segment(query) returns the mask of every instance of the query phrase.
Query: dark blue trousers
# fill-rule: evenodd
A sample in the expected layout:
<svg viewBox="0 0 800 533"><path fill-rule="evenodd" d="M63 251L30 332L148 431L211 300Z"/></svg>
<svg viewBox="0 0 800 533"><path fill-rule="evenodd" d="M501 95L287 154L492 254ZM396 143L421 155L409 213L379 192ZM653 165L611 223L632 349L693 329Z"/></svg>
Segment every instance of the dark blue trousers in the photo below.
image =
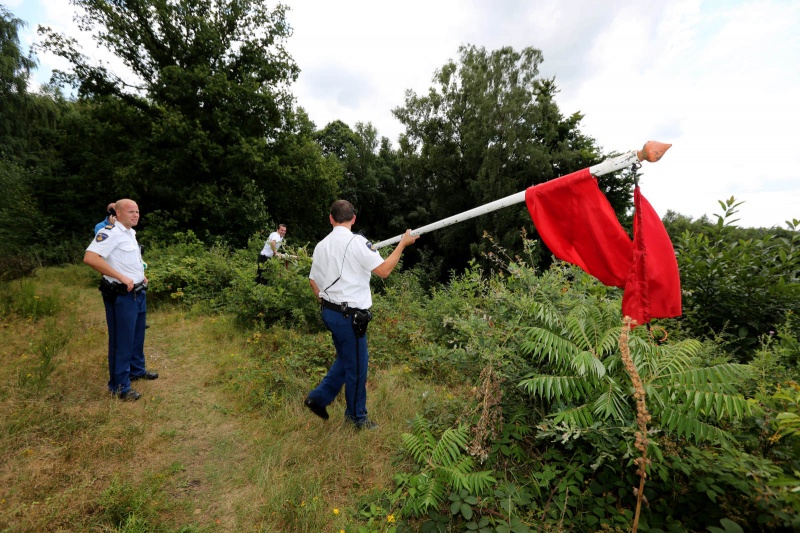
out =
<svg viewBox="0 0 800 533"><path fill-rule="evenodd" d="M344 384L345 390L346 408L345 417L355 423L362 423L367 421L366 397L366 383L368 371L368 352L366 335L357 339L353 330L351 317L346 317L340 312L324 308L322 312L322 318L327 328L331 331L337 355L336 359L319 385L307 395L318 405L326 406L332 403Z"/></svg>
<svg viewBox="0 0 800 533"><path fill-rule="evenodd" d="M103 295L109 336L108 361L110 378L108 384L109 390L116 393L124 393L130 390L130 375L140 376L146 372L144 348L146 317L146 301L145 290L138 293L132 291L124 295L114 296Z"/></svg>

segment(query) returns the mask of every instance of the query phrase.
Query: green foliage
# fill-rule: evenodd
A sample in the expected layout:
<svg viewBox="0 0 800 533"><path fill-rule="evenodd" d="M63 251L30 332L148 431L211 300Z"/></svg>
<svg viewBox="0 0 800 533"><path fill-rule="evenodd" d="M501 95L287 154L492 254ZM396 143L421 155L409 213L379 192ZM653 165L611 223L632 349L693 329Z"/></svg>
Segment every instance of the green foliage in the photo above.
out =
<svg viewBox="0 0 800 533"><path fill-rule="evenodd" d="M475 472L473 459L465 454L468 435L467 428L462 426L448 429L438 438L432 433L427 424L421 417L417 416L412 423L413 433L402 434L403 446L416 462L420 470L418 474L408 477L396 477L396 482L407 489L409 496L404 505L404 513L417 517L431 509L438 509L444 501L447 490L464 491L470 494L479 496L485 493L496 481L489 471Z"/></svg>
<svg viewBox="0 0 800 533"><path fill-rule="evenodd" d="M40 240L44 240L48 227L43 227L32 187L30 172L4 158L0 158L0 189L3 193L0 197L0 281L18 278L33 272L39 265L35 254L31 254L28 246Z"/></svg>
<svg viewBox="0 0 800 533"><path fill-rule="evenodd" d="M800 386L796 383L791 383L789 387L785 388L780 388L773 396L773 400L782 403L782 411L777 416L775 422L777 429L776 436L783 438L791 438L800 440Z"/></svg>
<svg viewBox="0 0 800 533"><path fill-rule="evenodd" d="M248 249L233 251L219 243L209 248L190 230L184 233L174 233L169 246L157 245L144 256L149 266L146 272L149 280L148 297L157 303L169 303L194 307L206 311L229 311L236 317L239 324L248 327L266 327L278 323L313 331L320 330L319 307L308 284L308 273L311 261L304 249L285 248L286 252L297 258L286 261L274 260L262 265L267 284L261 285L255 282L257 257L263 241L259 235L254 236Z"/></svg>
<svg viewBox="0 0 800 533"><path fill-rule="evenodd" d="M148 268L145 272L148 278L148 297L158 301L170 301L190 306L202 302L212 305L219 300L233 278L234 273L231 268L229 251L221 246L214 246L209 251L191 230L185 233L177 233L173 235L173 245L168 248L156 247L147 253Z"/></svg>
<svg viewBox="0 0 800 533"><path fill-rule="evenodd" d="M158 212L157 220L169 223L168 231L192 230L207 243L220 236L233 245L243 245L254 230L265 227L271 214L290 226L296 235L311 238L325 221L322 209L336 196L337 171L327 164L312 137L313 125L303 111L295 111L288 87L300 71L283 47L292 30L285 19L287 8L279 3L271 7L259 0L183 0L172 2L137 0L121 4L99 0L79 0L81 29L114 54L134 76L135 83L126 82L106 65L97 65L79 52L77 39L42 28L44 49L69 61L70 71L55 71L54 82L78 87L79 100L57 145L82 203L88 204L88 192L102 192L106 201L123 197L135 198L144 212ZM47 176L42 181L58 181L61 177ZM143 217L142 230L148 229L147 217ZM156 226L153 235L164 236Z"/></svg>
<svg viewBox="0 0 800 533"><path fill-rule="evenodd" d="M577 130L582 117L578 112L565 119L555 102L557 87L553 79L540 79L538 68L542 61L541 51L531 47L517 51L507 47L490 51L469 44L459 47L459 61L450 61L435 72L434 85L422 96L408 90L404 105L392 111L406 128L400 147L407 179L421 192L415 197L429 199L429 222L453 215L517 192L528 187L591 165L600 160L595 141ZM485 230L496 236L500 244L515 253L522 250L519 227L530 227L530 219L525 209L499 211L440 230L431 235L432 246L443 259L444 272L464 266L465 246L470 245L475 256L479 248L481 236ZM622 202L629 206L630 182L626 182L621 193Z"/></svg>
<svg viewBox="0 0 800 533"><path fill-rule="evenodd" d="M718 335L730 344L732 353L741 361L748 361L757 349L760 337L775 331L790 314L797 315L800 310L800 234L797 220L788 224L788 231L777 230L746 232L733 226L737 209L742 203L732 198L720 203L723 210L715 226L699 223L684 231L675 243L683 291L684 327L694 336ZM793 327L786 335L796 337L800 331Z"/></svg>
<svg viewBox="0 0 800 533"><path fill-rule="evenodd" d="M36 320L45 317L51 317L60 313L63 308L64 296L58 289L52 292L41 290L40 286L32 280L25 279L20 281L5 283L0 283L0 316L12 314Z"/></svg>
<svg viewBox="0 0 800 533"><path fill-rule="evenodd" d="M27 94L27 85L31 70L35 67L36 63L32 53L25 55L20 45L18 32L25 26L25 22L13 16L4 5L0 5L0 161L10 157L23 158L28 147L27 134L30 125L26 115L32 109L33 99Z"/></svg>
<svg viewBox="0 0 800 533"><path fill-rule="evenodd" d="M562 319L543 326L526 327L527 338L521 349L550 374L538 372L525 376L518 385L535 397L550 403L552 410L550 416L556 424L563 422L569 427L588 428L601 421L634 427L635 416L628 377L620 359L618 344L620 329L617 304L588 300L579 304ZM697 367L700 342L687 340L672 344L657 345L644 336L640 329L630 339L631 355L644 384L648 405L653 415L654 425L669 433L697 441L729 442L729 434L716 425L725 420L738 420L757 411L754 405L744 400L730 384L742 380L750 370L742 365L722 364L711 367Z"/></svg>
<svg viewBox="0 0 800 533"><path fill-rule="evenodd" d="M273 323L300 329L302 331L319 331L322 327L319 305L312 292L308 281L311 259L305 249L285 247L283 251L297 257L286 261L272 260L262 265L262 272L266 282L263 286L255 282L256 259L259 252L237 252L235 262L238 266L227 295L226 306L237 318L241 325L270 327Z"/></svg>
<svg viewBox="0 0 800 533"><path fill-rule="evenodd" d="M736 523L728 519L724 518L719 521L722 528L712 526L708 526L707 530L712 533L744 533L744 530Z"/></svg>

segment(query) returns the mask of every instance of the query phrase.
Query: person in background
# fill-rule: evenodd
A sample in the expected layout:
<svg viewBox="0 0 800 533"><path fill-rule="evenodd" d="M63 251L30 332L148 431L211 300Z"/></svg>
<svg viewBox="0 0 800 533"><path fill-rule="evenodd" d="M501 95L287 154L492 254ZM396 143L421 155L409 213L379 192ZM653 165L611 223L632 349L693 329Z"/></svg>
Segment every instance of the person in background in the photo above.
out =
<svg viewBox="0 0 800 533"><path fill-rule="evenodd" d="M140 215L138 205L133 200L123 199L116 202L116 221L114 225L105 227L99 231L85 253L83 261L103 276L100 286L105 308L109 339L108 350L109 379L108 388L114 397L124 401L136 401L142 396L131 388L131 382L138 379L153 380L158 379L158 374L147 370L145 364L144 347L146 320L146 298L147 278L144 273L140 250L133 227L137 225Z"/></svg>
<svg viewBox="0 0 800 533"><path fill-rule="evenodd" d="M115 203L110 203L107 207L107 217L102 221L96 224L94 228L94 235L96 235L100 230L109 225L113 226L116 221L116 213L115 209L116 205Z"/></svg>
<svg viewBox="0 0 800 533"><path fill-rule="evenodd" d="M392 253L384 260L370 242L362 236L351 232L356 219L355 210L351 203L345 200L338 200L331 206L329 220L333 230L315 248L309 277L312 290L322 307L322 320L331 333L336 351L336 359L319 385L307 395L303 404L317 415L325 420L329 418L327 407L336 397L344 384L346 403L345 418L359 429L373 429L378 425L367 418L366 404L366 382L368 370L368 350L366 334L367 325L371 317L370 309L372 302L370 287L370 279L372 272L385 280L398 263L404 249L419 239L407 230Z"/></svg>
<svg viewBox="0 0 800 533"><path fill-rule="evenodd" d="M257 271L256 282L262 285L265 281L263 277L262 266L265 262L273 258L281 246L283 240L286 233L286 228L285 224L279 224L277 230L269 235L261 252L260 253L257 264Z"/></svg>

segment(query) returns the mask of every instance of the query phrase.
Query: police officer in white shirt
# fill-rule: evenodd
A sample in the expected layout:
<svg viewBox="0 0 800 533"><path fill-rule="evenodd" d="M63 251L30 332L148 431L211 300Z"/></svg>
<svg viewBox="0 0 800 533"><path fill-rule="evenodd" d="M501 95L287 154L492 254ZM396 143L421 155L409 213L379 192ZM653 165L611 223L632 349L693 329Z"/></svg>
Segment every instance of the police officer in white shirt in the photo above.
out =
<svg viewBox="0 0 800 533"><path fill-rule="evenodd" d="M319 385L308 394L303 404L326 421L329 417L326 407L333 401L344 384L346 403L345 418L354 424L357 429L371 429L378 426L367 418L366 399L366 383L368 367L368 355L366 327L371 315L369 311L372 301L369 283L372 272L385 279L395 268L405 247L414 243L419 236L412 236L409 230L404 234L394 251L384 260L367 239L351 231L356 219L354 206L346 200L337 200L331 207L329 220L334 230L315 246L309 279L312 290L322 305L322 318L327 328L331 331L337 354L336 359Z"/></svg>
<svg viewBox="0 0 800 533"><path fill-rule="evenodd" d="M114 397L127 401L134 401L140 399L140 394L131 388L131 381L139 379L153 380L158 378L158 374L147 370L145 364L144 345L146 318L146 295L147 279L145 275L140 250L133 227L137 225L140 216L138 205L133 200L125 199L116 202L116 223L100 230L85 252L84 262L103 275L100 288L105 306L109 337L108 360L110 377L108 387Z"/></svg>
<svg viewBox="0 0 800 533"><path fill-rule="evenodd" d="M281 245L286 232L286 228L285 224L279 224L278 229L269 235L259 256L257 264L257 271L256 282L262 284L265 282L262 272L262 264L274 257Z"/></svg>

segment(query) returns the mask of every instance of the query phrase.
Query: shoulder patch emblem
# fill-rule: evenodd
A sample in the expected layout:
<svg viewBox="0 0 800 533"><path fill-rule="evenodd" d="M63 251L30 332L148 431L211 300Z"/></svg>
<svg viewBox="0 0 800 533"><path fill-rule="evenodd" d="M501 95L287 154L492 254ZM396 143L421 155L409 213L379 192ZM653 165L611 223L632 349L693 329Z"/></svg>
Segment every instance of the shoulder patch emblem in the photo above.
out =
<svg viewBox="0 0 800 533"><path fill-rule="evenodd" d="M368 249L374 252L378 250L374 247L374 246L370 241L366 241L366 245Z"/></svg>
<svg viewBox="0 0 800 533"><path fill-rule="evenodd" d="M96 240L97 242L101 242L105 240L110 237L107 234L100 232L96 235Z"/></svg>

